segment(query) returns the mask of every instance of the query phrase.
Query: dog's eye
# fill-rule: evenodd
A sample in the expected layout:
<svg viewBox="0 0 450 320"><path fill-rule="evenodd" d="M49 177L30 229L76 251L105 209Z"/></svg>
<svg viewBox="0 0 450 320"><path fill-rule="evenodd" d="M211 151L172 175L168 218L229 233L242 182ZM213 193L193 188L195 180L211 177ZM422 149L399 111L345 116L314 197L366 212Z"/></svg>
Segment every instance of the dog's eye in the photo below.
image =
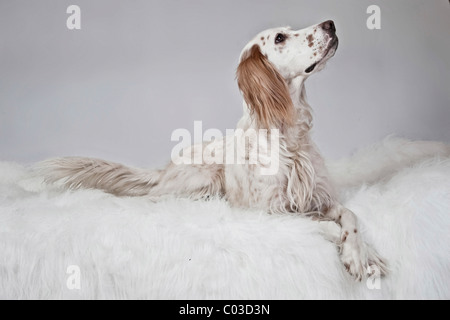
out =
<svg viewBox="0 0 450 320"><path fill-rule="evenodd" d="M286 40L286 36L284 34L278 33L275 38L275 44L278 44L284 42Z"/></svg>

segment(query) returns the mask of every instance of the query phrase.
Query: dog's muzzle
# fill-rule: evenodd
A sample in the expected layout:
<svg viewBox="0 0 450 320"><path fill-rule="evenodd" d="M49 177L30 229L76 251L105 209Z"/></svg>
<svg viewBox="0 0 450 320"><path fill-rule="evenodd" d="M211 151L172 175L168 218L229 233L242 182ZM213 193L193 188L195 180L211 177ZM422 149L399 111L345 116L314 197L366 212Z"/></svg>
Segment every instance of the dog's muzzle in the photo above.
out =
<svg viewBox="0 0 450 320"><path fill-rule="evenodd" d="M327 33L331 36L334 36L336 32L336 30L334 22L331 20L327 20L319 25L320 29L321 28Z"/></svg>
<svg viewBox="0 0 450 320"><path fill-rule="evenodd" d="M313 64L304 71L307 73L311 73L320 62L326 60L333 55L337 48L338 44L338 38L336 35L336 30L334 22L332 20L328 20L318 25L330 38L331 39L328 43L326 50L326 52L321 60ZM333 50L333 52L329 51ZM329 53L331 53L330 57Z"/></svg>
<svg viewBox="0 0 450 320"><path fill-rule="evenodd" d="M338 41L338 39L336 35L336 30L334 22L331 20L327 20L319 25L319 27L323 29L325 32L330 38L331 39L328 44L327 49L328 50L332 48L337 49Z"/></svg>

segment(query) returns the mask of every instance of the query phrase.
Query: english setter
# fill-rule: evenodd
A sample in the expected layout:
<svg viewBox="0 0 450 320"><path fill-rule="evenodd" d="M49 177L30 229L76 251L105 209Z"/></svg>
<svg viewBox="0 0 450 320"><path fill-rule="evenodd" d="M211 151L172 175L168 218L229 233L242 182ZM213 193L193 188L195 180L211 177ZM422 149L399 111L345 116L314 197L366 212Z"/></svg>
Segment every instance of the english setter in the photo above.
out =
<svg viewBox="0 0 450 320"><path fill-rule="evenodd" d="M315 217L320 220L332 220L341 226L341 236L337 243L340 249L340 257L347 271L358 280L368 275L371 265L383 275L388 271L384 262L373 249L363 242L357 228L357 220L354 213L339 203L328 179L323 160L310 137L312 122L311 109L306 100L304 83L309 76L323 69L324 65L334 54L338 46L338 39L333 21L327 21L298 31L286 27L270 29L260 33L246 45L241 54L237 72L237 81L244 99L244 113L236 127L244 131L264 129L268 131L267 142L276 131L279 142L277 149L279 159L277 173L263 176L259 170L264 167L264 163L251 164L247 162L240 164L207 163L177 164L173 161L163 170L147 170L127 167L123 165L96 159L73 157L51 159L43 162L40 167L48 182L59 182L67 188L93 188L100 189L118 196L147 196L155 199L168 194L196 199L215 196L225 198L232 206L261 209L271 213L292 212ZM194 154L200 149L193 147L188 152ZM246 139L244 134L240 139Z"/></svg>

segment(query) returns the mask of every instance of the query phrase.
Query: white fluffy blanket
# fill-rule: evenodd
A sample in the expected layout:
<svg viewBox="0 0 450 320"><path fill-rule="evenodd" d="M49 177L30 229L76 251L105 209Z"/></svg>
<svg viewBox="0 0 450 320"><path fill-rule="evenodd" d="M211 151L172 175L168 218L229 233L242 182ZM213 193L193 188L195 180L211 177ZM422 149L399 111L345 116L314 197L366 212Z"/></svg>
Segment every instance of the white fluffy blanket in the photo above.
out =
<svg viewBox="0 0 450 320"><path fill-rule="evenodd" d="M343 203L357 214L362 235L389 263L391 271L388 277L382 279L378 290L376 282L355 282L347 274L340 262L336 246L322 237L319 223L293 215L271 215L261 212L231 209L224 201L195 202L178 199L168 199L160 203L153 203L144 198L118 198L99 191L87 190L67 192L43 185L27 168L17 164L0 162L0 298L15 299L57 299L61 298L104 299L142 298L155 299L240 299L369 298L433 298L450 299L450 147L436 142L412 142L395 138L389 138L347 159L329 165L331 174L340 188ZM68 289L67 283L74 274L66 272L71 265L79 266L79 289Z"/></svg>

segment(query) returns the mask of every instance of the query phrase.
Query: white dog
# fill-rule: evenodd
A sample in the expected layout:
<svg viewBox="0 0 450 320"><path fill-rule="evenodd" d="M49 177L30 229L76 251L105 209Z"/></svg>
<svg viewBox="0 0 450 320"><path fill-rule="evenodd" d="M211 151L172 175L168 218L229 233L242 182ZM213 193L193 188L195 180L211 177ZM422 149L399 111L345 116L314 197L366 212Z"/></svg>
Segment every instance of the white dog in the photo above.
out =
<svg viewBox="0 0 450 320"><path fill-rule="evenodd" d="M329 182L322 158L310 138L312 122L311 109L305 99L305 80L312 74L321 70L337 49L338 42L333 21L326 22L296 31L286 28L276 28L263 31L244 47L237 70L237 81L244 98L244 114L236 127L245 131L267 129L265 145L269 147L257 150L267 156L275 151L278 158L278 169L275 174L262 175L260 171L266 165L261 162L237 164L210 163L178 164L173 161L163 170L143 170L101 160L85 158L61 158L48 160L39 165L49 183L59 181L67 188L96 188L120 196L147 196L153 199L169 194L197 199L210 196L224 197L232 206L262 209L270 213L291 212L312 216L322 220L332 220L341 226L341 236L338 241L342 262L349 273L360 281L369 271L378 269L381 275L387 272L386 265L376 252L363 242L357 228L356 216L348 209L339 204ZM270 150L270 140L274 134L278 138L277 150ZM251 146L246 149L245 160L249 160ZM193 148L186 152L196 154L200 148Z"/></svg>

